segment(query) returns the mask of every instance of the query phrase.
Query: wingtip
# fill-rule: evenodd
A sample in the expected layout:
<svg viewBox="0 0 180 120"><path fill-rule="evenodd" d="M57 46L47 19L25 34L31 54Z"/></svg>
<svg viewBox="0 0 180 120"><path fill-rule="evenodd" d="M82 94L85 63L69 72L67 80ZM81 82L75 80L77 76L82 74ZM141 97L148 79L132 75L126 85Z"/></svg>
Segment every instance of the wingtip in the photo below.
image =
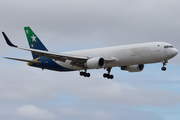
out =
<svg viewBox="0 0 180 120"><path fill-rule="evenodd" d="M11 42L5 33L6 32L2 32L3 35L5 39L7 44L12 47L18 47L12 43Z"/></svg>
<svg viewBox="0 0 180 120"><path fill-rule="evenodd" d="M2 31L3 37L5 34L6 33Z"/></svg>

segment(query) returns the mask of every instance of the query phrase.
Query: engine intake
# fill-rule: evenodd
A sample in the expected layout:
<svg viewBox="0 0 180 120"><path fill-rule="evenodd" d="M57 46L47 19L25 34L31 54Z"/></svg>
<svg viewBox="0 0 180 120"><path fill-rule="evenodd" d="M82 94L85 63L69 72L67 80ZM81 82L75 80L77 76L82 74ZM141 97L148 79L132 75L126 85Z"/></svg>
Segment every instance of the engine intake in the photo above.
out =
<svg viewBox="0 0 180 120"><path fill-rule="evenodd" d="M141 65L133 65L125 66L121 67L121 70L123 70L131 72L141 72L144 68L144 64L139 64Z"/></svg>
<svg viewBox="0 0 180 120"><path fill-rule="evenodd" d="M105 63L104 59L99 57L95 57L95 58L88 59L85 65L88 69L98 69L104 67Z"/></svg>

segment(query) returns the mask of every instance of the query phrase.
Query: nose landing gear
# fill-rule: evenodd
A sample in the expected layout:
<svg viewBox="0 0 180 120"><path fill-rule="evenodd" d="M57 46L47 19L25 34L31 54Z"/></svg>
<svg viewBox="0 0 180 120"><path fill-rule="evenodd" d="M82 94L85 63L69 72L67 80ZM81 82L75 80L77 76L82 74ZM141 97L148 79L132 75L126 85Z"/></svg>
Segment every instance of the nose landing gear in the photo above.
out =
<svg viewBox="0 0 180 120"><path fill-rule="evenodd" d="M162 71L166 71L166 67L165 66L167 62L168 64L168 61L163 61L163 67L161 69Z"/></svg>

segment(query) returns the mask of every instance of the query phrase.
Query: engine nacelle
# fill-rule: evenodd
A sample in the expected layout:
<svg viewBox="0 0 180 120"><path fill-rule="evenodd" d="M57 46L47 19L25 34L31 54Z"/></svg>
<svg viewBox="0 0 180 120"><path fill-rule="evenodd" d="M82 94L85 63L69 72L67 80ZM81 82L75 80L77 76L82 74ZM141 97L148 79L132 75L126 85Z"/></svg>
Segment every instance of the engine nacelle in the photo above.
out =
<svg viewBox="0 0 180 120"><path fill-rule="evenodd" d="M85 65L88 69L98 69L104 67L105 63L104 59L99 57L95 57L95 58L88 59Z"/></svg>
<svg viewBox="0 0 180 120"><path fill-rule="evenodd" d="M144 64L139 64L141 65L133 65L125 66L121 67L121 70L123 70L131 72L139 72L143 70L144 68Z"/></svg>

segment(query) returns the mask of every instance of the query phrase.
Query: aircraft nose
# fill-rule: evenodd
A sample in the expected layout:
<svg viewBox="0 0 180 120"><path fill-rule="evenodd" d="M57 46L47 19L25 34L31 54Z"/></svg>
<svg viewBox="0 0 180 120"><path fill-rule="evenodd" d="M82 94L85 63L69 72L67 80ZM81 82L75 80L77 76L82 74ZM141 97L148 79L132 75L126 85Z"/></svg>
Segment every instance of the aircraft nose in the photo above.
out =
<svg viewBox="0 0 180 120"><path fill-rule="evenodd" d="M175 47L172 51L173 56L176 56L178 53L178 51Z"/></svg>

